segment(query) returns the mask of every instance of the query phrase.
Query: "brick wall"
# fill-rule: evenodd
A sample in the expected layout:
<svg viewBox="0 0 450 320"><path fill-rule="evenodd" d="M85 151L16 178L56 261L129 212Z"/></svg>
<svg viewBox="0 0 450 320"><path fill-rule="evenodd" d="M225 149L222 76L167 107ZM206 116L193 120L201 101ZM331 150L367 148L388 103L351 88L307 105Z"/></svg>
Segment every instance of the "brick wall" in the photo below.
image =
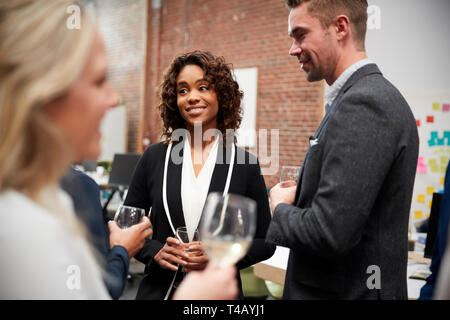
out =
<svg viewBox="0 0 450 320"><path fill-rule="evenodd" d="M127 110L127 149L130 153L139 151L143 127L143 113L144 103L143 88L145 80L146 42L147 14L147 0L94 0L97 23L99 28L103 36L107 53L109 66L109 78L113 87L117 90L124 100Z"/></svg>
<svg viewBox="0 0 450 320"><path fill-rule="evenodd" d="M186 51L185 44L186 22L188 21L189 40L187 50L201 49L210 50L213 54L223 56L237 68L258 67L257 129L280 129L279 166L287 165L300 165L306 152L309 138L314 132L322 116L323 94L323 83L308 83L296 59L287 55L292 41L287 35L287 21L289 13L282 0L189 0L189 14L187 18L187 0L166 0L158 13L161 17L160 22L159 79L174 57ZM278 182L279 171L271 176L264 176L268 188ZM153 9L154 15L158 9ZM150 109L155 106L145 106Z"/></svg>
<svg viewBox="0 0 450 320"><path fill-rule="evenodd" d="M159 141L160 133L160 120L156 107L158 103L156 88L160 81L163 73L174 57L189 50L204 49L225 57L236 68L258 67L257 129L280 129L279 166L288 165L300 165L307 150L309 136L313 134L322 116L323 94L323 83L308 83L295 58L289 56L288 52L291 42L287 34L288 11L283 0L162 0L160 7L155 5L159 1L131 0L96 0L98 23L105 38L110 66L110 77L113 84L123 96L128 108L128 151L142 151L141 139L143 132L149 132L153 143ZM278 180L279 170L275 175L265 176L267 186L271 188ZM188 42L186 43L186 30L188 30ZM269 156L272 151L269 147Z"/></svg>

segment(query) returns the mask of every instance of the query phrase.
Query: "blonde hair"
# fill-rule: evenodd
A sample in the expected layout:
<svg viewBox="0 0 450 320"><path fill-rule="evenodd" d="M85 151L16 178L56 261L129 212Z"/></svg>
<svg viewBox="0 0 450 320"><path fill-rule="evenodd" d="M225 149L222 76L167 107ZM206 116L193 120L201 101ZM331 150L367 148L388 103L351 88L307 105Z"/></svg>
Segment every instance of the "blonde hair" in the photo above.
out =
<svg viewBox="0 0 450 320"><path fill-rule="evenodd" d="M62 131L53 124L47 116L44 109L50 102L65 94L80 75L86 63L92 44L95 27L92 21L86 17L81 7L76 1L56 0L37 1L31 0L11 0L0 2L0 192L11 189L24 193L36 200L41 189L48 184L56 184L72 160L72 150ZM66 24L69 16L66 9L71 5L76 5L81 11L81 29L69 29Z"/></svg>
<svg viewBox="0 0 450 320"><path fill-rule="evenodd" d="M47 116L45 109L52 101L65 95L81 74L86 64L92 45L96 28L93 21L86 14L78 2L67 0L12 0L0 2L0 193L10 190L21 192L56 216L71 235L81 240L83 245L90 250L85 252L98 258L98 254L87 241L87 228L67 208L58 194L60 178L69 167L73 158L73 151L69 140L60 129ZM81 15L81 29L68 29L67 20L70 16L67 12L67 8L72 5L79 6Z"/></svg>

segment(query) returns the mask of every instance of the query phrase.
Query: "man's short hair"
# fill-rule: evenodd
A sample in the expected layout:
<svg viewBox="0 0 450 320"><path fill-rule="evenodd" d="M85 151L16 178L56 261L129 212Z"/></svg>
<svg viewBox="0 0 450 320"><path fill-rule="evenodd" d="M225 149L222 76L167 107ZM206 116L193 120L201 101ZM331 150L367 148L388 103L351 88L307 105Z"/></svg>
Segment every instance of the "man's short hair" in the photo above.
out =
<svg viewBox="0 0 450 320"><path fill-rule="evenodd" d="M368 5L367 0L285 0L287 7L291 9L295 8L303 3L309 3L307 8L309 13L319 19L319 20L324 27L328 27L333 22L334 18L341 14L345 15L349 18L351 27L354 35L355 42L364 48L367 22L367 9Z"/></svg>

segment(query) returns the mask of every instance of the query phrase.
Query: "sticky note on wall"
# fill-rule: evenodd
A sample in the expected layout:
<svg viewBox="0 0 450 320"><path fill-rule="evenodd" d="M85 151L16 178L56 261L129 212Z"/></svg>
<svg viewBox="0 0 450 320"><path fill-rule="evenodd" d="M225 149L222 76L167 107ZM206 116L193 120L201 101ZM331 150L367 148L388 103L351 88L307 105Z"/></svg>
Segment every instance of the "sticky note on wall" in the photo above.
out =
<svg viewBox="0 0 450 320"><path fill-rule="evenodd" d="M417 198L417 201L421 203L424 203L425 201L425 195L423 194L419 194Z"/></svg>
<svg viewBox="0 0 450 320"><path fill-rule="evenodd" d="M430 147L437 146L444 146L446 138L449 138L450 140L450 131L449 133L449 137L446 137L446 132L444 132L444 134L442 138L441 139L438 135L438 131L434 131L430 132L430 139L428 140L428 144Z"/></svg>
<svg viewBox="0 0 450 320"><path fill-rule="evenodd" d="M442 111L445 112L449 112L450 110L450 104L443 104L442 107Z"/></svg>
<svg viewBox="0 0 450 320"><path fill-rule="evenodd" d="M429 159L428 163L431 171L434 172L439 172L439 168L440 169L436 159L430 158L432 159Z"/></svg>
<svg viewBox="0 0 450 320"><path fill-rule="evenodd" d="M421 211L414 211L414 218L417 219L422 219L423 217L423 212Z"/></svg>
<svg viewBox="0 0 450 320"><path fill-rule="evenodd" d="M440 184L443 185L444 185L445 179L444 175L443 177L440 178Z"/></svg>
<svg viewBox="0 0 450 320"><path fill-rule="evenodd" d="M432 109L435 111L439 111L440 109L440 103L433 103L432 105Z"/></svg>
<svg viewBox="0 0 450 320"><path fill-rule="evenodd" d="M427 116L426 120L427 118L427 123L434 123L434 116Z"/></svg>
<svg viewBox="0 0 450 320"><path fill-rule="evenodd" d="M417 173L427 173L427 166L424 162L424 157L420 156L418 158L417 169Z"/></svg>
<svg viewBox="0 0 450 320"><path fill-rule="evenodd" d="M431 209L432 203L432 201L428 201L428 209Z"/></svg>
<svg viewBox="0 0 450 320"><path fill-rule="evenodd" d="M434 192L435 188L431 186L428 186L426 189L427 194L432 195Z"/></svg>

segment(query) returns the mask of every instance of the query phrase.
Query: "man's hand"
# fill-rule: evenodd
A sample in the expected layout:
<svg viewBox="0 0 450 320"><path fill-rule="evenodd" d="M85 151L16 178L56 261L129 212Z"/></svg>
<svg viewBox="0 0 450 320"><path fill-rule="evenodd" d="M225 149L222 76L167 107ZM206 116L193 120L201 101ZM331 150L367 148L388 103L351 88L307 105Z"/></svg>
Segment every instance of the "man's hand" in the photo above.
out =
<svg viewBox="0 0 450 320"><path fill-rule="evenodd" d="M145 239L151 236L153 232L151 228L151 223L147 217L143 217L140 223L132 226L132 227L124 229L120 228L115 221L110 221L108 224L110 235L110 246L111 248L117 245L122 246L126 249L130 258L132 258L143 246L145 242Z"/></svg>
<svg viewBox="0 0 450 320"><path fill-rule="evenodd" d="M296 190L296 181L284 181L279 183L272 188L270 192L270 203L272 216L275 210L275 209L278 204L283 203L290 205L292 205L294 202Z"/></svg>

